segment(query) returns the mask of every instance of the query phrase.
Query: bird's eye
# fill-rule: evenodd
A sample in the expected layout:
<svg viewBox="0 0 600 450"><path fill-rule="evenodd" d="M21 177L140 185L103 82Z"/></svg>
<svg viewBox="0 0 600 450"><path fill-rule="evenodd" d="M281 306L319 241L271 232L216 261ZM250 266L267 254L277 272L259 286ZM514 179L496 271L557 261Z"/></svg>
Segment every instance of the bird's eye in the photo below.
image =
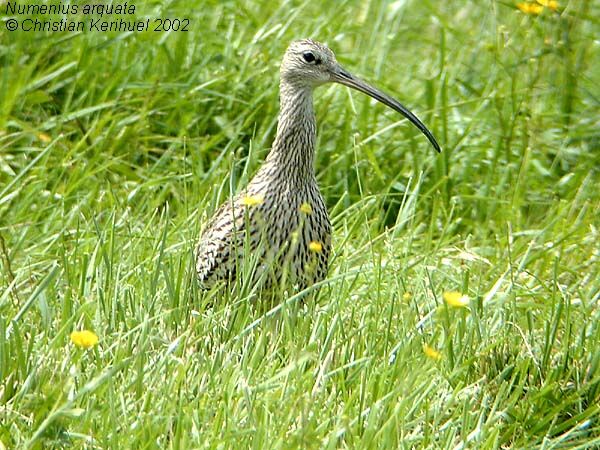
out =
<svg viewBox="0 0 600 450"><path fill-rule="evenodd" d="M302 54L304 60L309 63L314 63L312 62L318 63L317 59L313 53L311 52L304 52L303 55Z"/></svg>

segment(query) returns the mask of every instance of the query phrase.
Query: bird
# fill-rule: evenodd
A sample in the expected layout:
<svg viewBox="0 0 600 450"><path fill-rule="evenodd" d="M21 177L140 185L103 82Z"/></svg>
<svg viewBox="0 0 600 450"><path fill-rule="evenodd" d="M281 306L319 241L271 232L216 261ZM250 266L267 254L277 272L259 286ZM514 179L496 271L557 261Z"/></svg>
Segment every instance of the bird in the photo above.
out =
<svg viewBox="0 0 600 450"><path fill-rule="evenodd" d="M353 75L341 66L328 46L311 39L292 41L284 54L280 67L280 107L276 135L271 148L264 162L247 186L219 207L203 230L195 251L197 278L202 289L209 289L220 283L232 283L244 273L244 264L250 264L252 273L250 280L265 289L286 285L302 290L322 281L326 277L331 249L331 224L325 202L317 183L315 172L316 121L313 106L313 92L315 88L331 82L340 84L364 93L401 114L420 130L439 153L441 148L433 135L421 120L395 99Z"/></svg>

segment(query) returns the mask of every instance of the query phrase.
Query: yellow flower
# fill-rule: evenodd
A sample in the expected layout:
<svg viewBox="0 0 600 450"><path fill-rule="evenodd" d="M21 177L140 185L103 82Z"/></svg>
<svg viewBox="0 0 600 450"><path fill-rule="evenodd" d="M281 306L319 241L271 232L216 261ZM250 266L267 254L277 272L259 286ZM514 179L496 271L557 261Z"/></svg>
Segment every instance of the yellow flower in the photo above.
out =
<svg viewBox="0 0 600 450"><path fill-rule="evenodd" d="M559 6L559 5L558 1L554 0L535 0L537 1L537 3L550 9L553 11L557 11Z"/></svg>
<svg viewBox="0 0 600 450"><path fill-rule="evenodd" d="M241 200L241 203L246 206L250 206L251 207L259 205L263 203L263 197L259 195L246 195L248 196L244 196Z"/></svg>
<svg viewBox="0 0 600 450"><path fill-rule="evenodd" d="M39 133L37 136L39 140L43 142L44 143L49 143L51 140L50 136L48 134L44 133Z"/></svg>
<svg viewBox="0 0 600 450"><path fill-rule="evenodd" d="M316 241L311 241L309 244L309 250L313 252L321 252L322 250L322 244Z"/></svg>
<svg viewBox="0 0 600 450"><path fill-rule="evenodd" d="M533 14L538 15L542 12L544 8L541 4L532 3L520 2L522 3L517 3L516 6L520 11L526 14Z"/></svg>
<svg viewBox="0 0 600 450"><path fill-rule="evenodd" d="M304 202L300 207L300 211L306 214L311 214L312 212L312 208L310 204L306 202Z"/></svg>
<svg viewBox="0 0 600 450"><path fill-rule="evenodd" d="M402 297L403 297L403 300L407 301L411 299L412 296L410 292L405 292Z"/></svg>
<svg viewBox="0 0 600 450"><path fill-rule="evenodd" d="M73 343L74 344L79 347L87 349L93 347L98 343L99 339L97 335L93 332L88 330L83 330L79 331L74 331L70 334L70 338Z"/></svg>
<svg viewBox="0 0 600 450"><path fill-rule="evenodd" d="M432 347L424 343L423 347L423 351L426 356L431 359L436 360L440 360L442 357L441 353Z"/></svg>
<svg viewBox="0 0 600 450"><path fill-rule="evenodd" d="M470 301L468 296L456 291L450 292L443 292L443 298L448 305L454 307L466 307Z"/></svg>

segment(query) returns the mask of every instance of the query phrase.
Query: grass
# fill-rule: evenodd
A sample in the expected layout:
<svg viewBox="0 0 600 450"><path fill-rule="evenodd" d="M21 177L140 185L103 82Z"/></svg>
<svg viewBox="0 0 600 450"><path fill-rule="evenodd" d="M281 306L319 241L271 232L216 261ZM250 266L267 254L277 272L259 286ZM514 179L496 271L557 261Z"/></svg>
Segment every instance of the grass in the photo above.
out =
<svg viewBox="0 0 600 450"><path fill-rule="evenodd" d="M600 220L600 118L600 52L596 34L600 13L595 2L561 0L558 14L547 8L538 16L521 13L512 2L375 1L322 4L318 2L208 2L199 8L177 1L136 3L136 17L190 17L189 33L7 32L3 5L0 42L0 448L597 448L600 444ZM391 111L339 86L320 88L315 95L319 132L317 176L332 216L335 252L327 280L313 301L302 304L290 296L270 310L249 300L246 291L199 293L194 278L192 249L203 224L218 205L247 182L265 157L275 132L278 104L277 66L290 40L309 36L328 42L346 68L395 95L420 116L438 138L444 150L438 157L421 135ZM93 329L101 341L90 350L74 347L68 336L76 329ZM471 298L466 308L451 308L441 297L447 291L460 291Z"/></svg>

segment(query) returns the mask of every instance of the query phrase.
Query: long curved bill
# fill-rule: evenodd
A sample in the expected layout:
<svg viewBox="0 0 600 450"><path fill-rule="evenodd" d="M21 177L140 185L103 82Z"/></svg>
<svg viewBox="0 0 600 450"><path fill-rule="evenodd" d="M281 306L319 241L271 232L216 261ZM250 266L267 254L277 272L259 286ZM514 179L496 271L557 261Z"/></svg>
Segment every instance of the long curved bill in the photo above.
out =
<svg viewBox="0 0 600 450"><path fill-rule="evenodd" d="M339 69L332 73L332 81L334 81L362 92L393 109L401 114L420 130L429 140L437 152L441 152L441 148L433 135L427 127L422 123L418 117L396 100L363 81L354 76L340 67Z"/></svg>

